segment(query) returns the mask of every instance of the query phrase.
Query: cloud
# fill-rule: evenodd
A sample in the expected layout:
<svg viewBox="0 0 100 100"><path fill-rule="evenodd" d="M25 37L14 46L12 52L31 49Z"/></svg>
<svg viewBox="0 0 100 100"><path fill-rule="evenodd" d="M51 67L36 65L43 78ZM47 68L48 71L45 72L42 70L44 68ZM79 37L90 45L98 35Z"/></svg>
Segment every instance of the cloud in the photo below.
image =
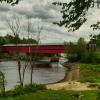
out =
<svg viewBox="0 0 100 100"><path fill-rule="evenodd" d="M33 2L30 4L30 2L27 2L26 6L23 2L23 4L20 4L16 6L12 9L12 11L18 13L18 14L26 16L28 19L28 17L32 18L35 17L33 18L38 18L43 20L52 19L59 17L58 13L59 14L56 10L57 10L56 7L53 6L52 3L47 3L43 4L45 3L41 3L37 2L39 3ZM43 0L45 1L47 0Z"/></svg>
<svg viewBox="0 0 100 100"><path fill-rule="evenodd" d="M10 33L11 35L11 31L8 27L5 21L5 17L7 16L11 16L10 17L14 14L18 14L16 15L21 16L20 22L21 24L21 28L20 37L27 37L27 25L28 17L30 17L30 21L32 25L30 29L30 37L32 37L36 39L38 34L38 28L36 27L40 26L38 25L43 26L43 29L41 33L41 42L56 42L73 41L78 41L76 40L80 37L84 37L87 41L89 39L89 35L99 33L99 31L93 31L90 27L91 24L96 22L96 21L100 19L100 14L99 16L100 10L94 9L91 8L87 15L88 21L78 30L74 32L67 32L67 28L63 27L59 27L59 26L53 24L53 22L58 21L62 20L61 19L60 7L54 7L56 6L52 5L52 2L57 1L68 2L71 0L21 0L18 5L13 6L13 7L8 4L4 3L1 3L0 6L0 35L4 35ZM13 18L12 19L13 21Z"/></svg>
<svg viewBox="0 0 100 100"><path fill-rule="evenodd" d="M10 5L4 3L0 3L0 12L8 12L10 9Z"/></svg>

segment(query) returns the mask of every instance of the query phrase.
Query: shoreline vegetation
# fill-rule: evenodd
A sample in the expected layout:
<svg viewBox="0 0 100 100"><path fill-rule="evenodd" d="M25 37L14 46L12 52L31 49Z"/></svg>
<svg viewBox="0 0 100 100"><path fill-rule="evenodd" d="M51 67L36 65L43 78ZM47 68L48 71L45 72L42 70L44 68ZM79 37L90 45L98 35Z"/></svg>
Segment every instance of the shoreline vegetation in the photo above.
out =
<svg viewBox="0 0 100 100"><path fill-rule="evenodd" d="M90 80L90 82L86 82L89 80L86 80L83 82L80 81L80 78L83 79L89 75L90 73L97 72L95 73L99 72L98 66L100 66L99 64L97 65L89 64L73 63L69 63L69 65L67 65L65 66L67 67L71 66L71 68L66 68L66 74L64 78L65 79L60 80L59 82L43 85L37 85L33 84L33 86L28 85L24 86L24 88L20 86L15 86L13 90L12 89L6 92L6 96L0 96L0 100L33 100L34 97L34 100L44 100L45 97L46 99L47 100L51 100L52 97L52 100L56 100L54 99L57 98L57 100L75 100L73 99L78 100L80 97L83 100L100 100L96 98L100 98L100 84L96 83L98 82L92 82L92 84ZM86 73L88 73L86 72L91 72L86 75L80 75ZM76 77L79 75L80 77ZM74 71L73 69L74 67ZM76 79L78 78L78 80Z"/></svg>

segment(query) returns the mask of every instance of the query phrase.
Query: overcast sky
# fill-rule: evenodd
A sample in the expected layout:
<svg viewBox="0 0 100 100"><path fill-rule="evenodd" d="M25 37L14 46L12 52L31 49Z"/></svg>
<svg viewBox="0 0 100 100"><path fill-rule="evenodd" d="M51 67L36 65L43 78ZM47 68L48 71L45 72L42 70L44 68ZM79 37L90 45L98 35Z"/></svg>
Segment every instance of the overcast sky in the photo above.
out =
<svg viewBox="0 0 100 100"><path fill-rule="evenodd" d="M30 37L36 38L38 34L38 26L43 27L42 31L41 32L41 42L44 43L61 43L65 41L78 41L76 40L80 37L84 37L87 40L89 40L89 35L92 34L97 34L100 32L98 31L93 31L90 27L91 24L96 23L96 21L100 19L100 10L95 9L91 9L88 13L87 15L88 21L78 30L74 32L67 32L67 29L63 27L59 27L59 26L53 24L54 21L59 21L61 18L61 13L59 12L60 8L58 8L52 5L52 2L55 1L59 1L57 0L24 0L20 1L18 5L12 7L11 5L4 3L0 4L0 35L4 36L4 35L8 34L12 34L10 29L9 29L7 24L5 20L6 16L8 18L14 19L10 16L12 16L16 15L20 17L21 29L20 33L20 37L27 37L27 23L28 17L30 17L31 25L30 33ZM60 1L70 1L68 0L59 0Z"/></svg>

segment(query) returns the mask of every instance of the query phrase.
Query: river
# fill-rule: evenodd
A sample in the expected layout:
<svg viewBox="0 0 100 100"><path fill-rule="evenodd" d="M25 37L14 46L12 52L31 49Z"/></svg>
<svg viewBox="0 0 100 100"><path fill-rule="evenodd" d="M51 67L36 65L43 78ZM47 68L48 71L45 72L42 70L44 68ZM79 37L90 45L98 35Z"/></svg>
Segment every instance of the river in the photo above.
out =
<svg viewBox="0 0 100 100"><path fill-rule="evenodd" d="M58 64L58 67L56 63L52 63L52 67L48 68L34 68L33 71L33 82L39 84L43 84L54 83L59 81L63 79L65 75L65 69L62 65ZM18 84L19 81L18 72L17 62L15 61L4 61L0 62L0 71L2 71L5 75L6 85L6 89L10 89L17 84ZM30 79L30 68L28 67L25 74L25 79L24 83L27 84L29 83ZM24 65L24 62L22 62L22 65Z"/></svg>

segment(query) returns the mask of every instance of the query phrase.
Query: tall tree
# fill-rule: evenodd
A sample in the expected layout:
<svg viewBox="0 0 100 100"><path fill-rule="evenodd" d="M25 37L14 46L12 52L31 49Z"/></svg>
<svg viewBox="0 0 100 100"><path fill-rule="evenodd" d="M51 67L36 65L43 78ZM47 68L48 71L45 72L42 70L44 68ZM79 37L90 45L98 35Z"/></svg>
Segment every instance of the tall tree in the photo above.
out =
<svg viewBox="0 0 100 100"><path fill-rule="evenodd" d="M6 18L6 23L7 23L10 30L11 30L14 37L17 38L20 32L21 26L20 20L19 16L15 15L11 18ZM16 41L15 46L16 44L16 54L17 58L15 59L17 59L18 67L19 76L20 84L23 85L21 74L21 61L20 54L18 50L18 45L19 41Z"/></svg>
<svg viewBox="0 0 100 100"><path fill-rule="evenodd" d="M95 48L100 49L100 34L96 35L91 35L90 38L90 44L93 45L94 43Z"/></svg>
<svg viewBox="0 0 100 100"><path fill-rule="evenodd" d="M31 47L29 46L28 50L29 48L28 52L29 50L28 54L29 53L28 57L30 68L30 72L31 70L30 75L30 85L32 85L33 79L32 81L33 77L33 65L32 56ZM28 41L30 38L30 33L32 27L33 29L32 25L31 20L28 16L27 27Z"/></svg>
<svg viewBox="0 0 100 100"><path fill-rule="evenodd" d="M33 60L34 58L34 62L37 58L38 56L38 53L36 52L34 55L34 57L32 57L31 47L30 49L29 47L29 60L31 68L30 79L30 83L32 86L33 79L32 81L33 77L33 69L35 65L35 62L33 64ZM37 36L36 43L37 41L36 50L37 51L38 51L38 46L40 42L40 38L41 32L43 29L42 24L41 26L39 22L37 25ZM30 32L31 30L32 29L33 31L33 27L31 21L31 20L32 19L28 18L28 28L27 26L28 39L30 39L30 33L32 34L34 33Z"/></svg>
<svg viewBox="0 0 100 100"><path fill-rule="evenodd" d="M95 7L95 4L99 9L100 1L100 0L70 0L70 2L68 3L57 2L53 2L53 5L61 6L62 8L61 12L62 14L62 20L58 22L54 22L54 24L56 24L60 26L64 26L68 28L70 32L71 31L74 31L80 28L81 25L87 21L86 14L88 12L89 8L93 7L91 8Z"/></svg>

